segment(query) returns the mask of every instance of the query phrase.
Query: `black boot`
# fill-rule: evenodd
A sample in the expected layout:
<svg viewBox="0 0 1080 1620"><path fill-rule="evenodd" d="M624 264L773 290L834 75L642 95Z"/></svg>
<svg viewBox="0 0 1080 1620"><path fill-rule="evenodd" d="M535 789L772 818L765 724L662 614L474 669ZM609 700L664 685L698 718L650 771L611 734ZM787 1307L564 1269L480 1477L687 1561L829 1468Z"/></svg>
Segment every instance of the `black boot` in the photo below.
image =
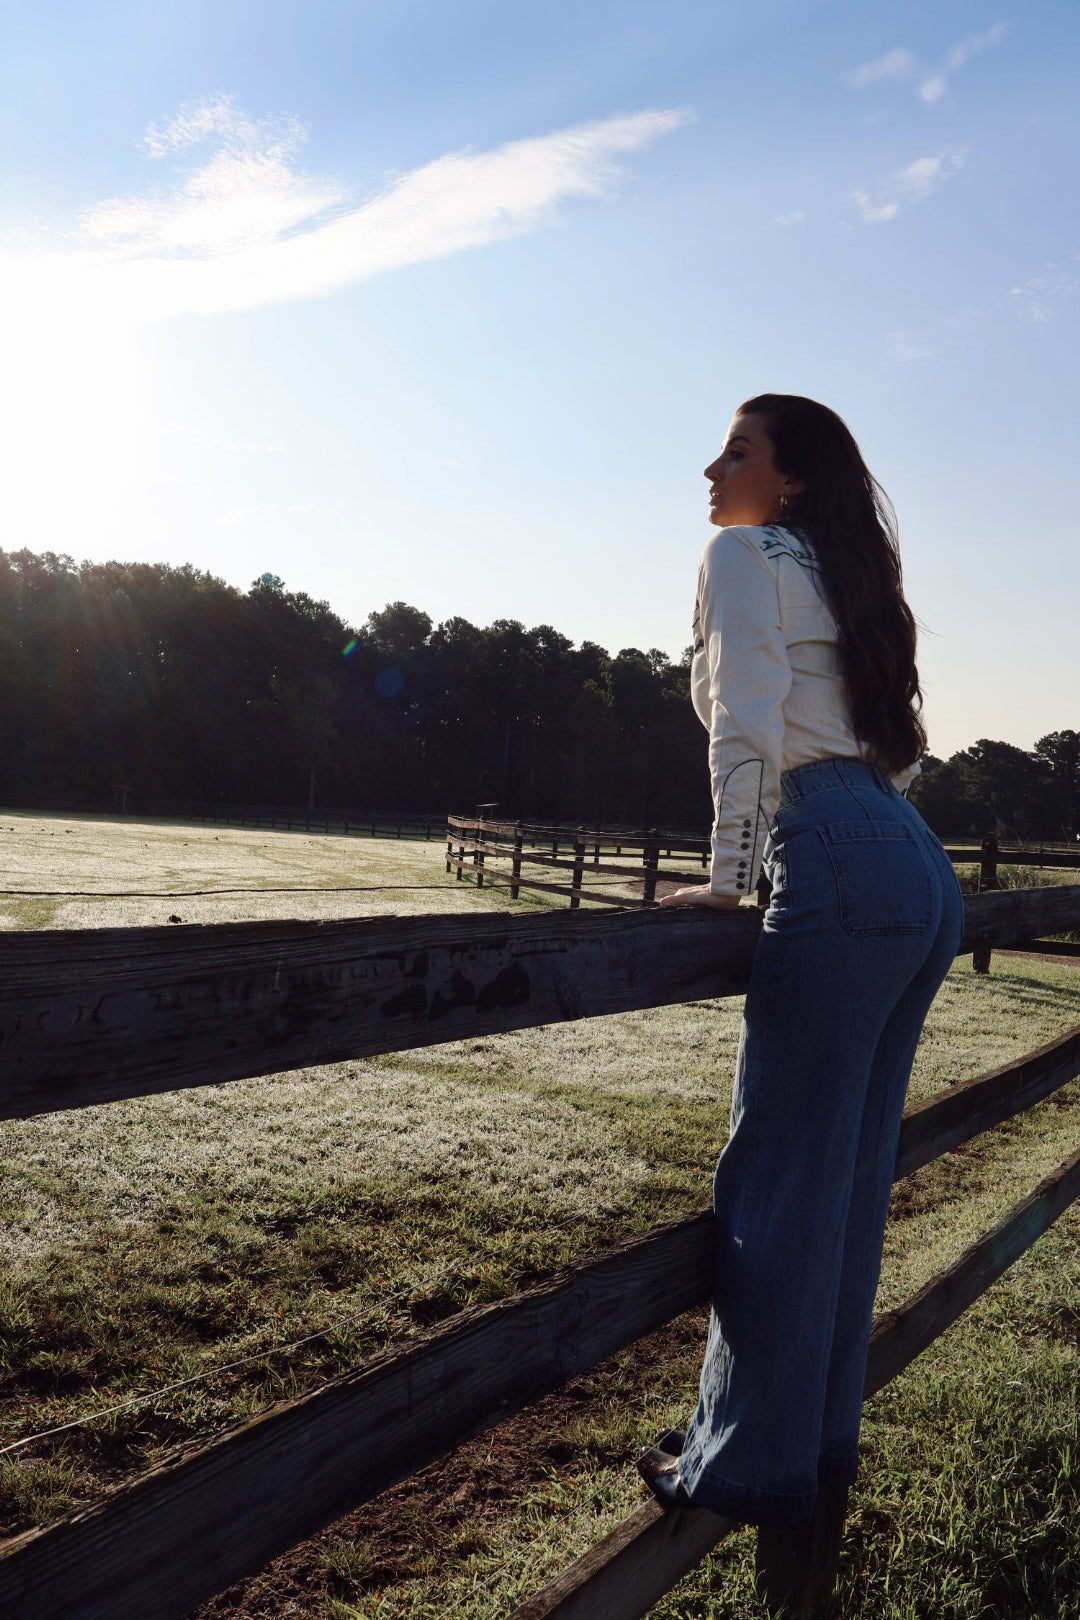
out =
<svg viewBox="0 0 1080 1620"><path fill-rule="evenodd" d="M849 1487L820 1487L810 1523L803 1530L792 1532L761 1526L758 1532L756 1560L756 1580L758 1592L774 1614L796 1617L800 1620L822 1613L835 1584Z"/></svg>

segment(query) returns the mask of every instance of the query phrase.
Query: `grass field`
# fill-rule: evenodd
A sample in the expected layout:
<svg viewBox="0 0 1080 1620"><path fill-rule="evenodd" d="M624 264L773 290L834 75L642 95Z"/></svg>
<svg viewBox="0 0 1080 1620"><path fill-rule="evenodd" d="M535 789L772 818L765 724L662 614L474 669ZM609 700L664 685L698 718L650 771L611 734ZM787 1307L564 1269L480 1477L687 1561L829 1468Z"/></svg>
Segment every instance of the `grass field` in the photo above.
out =
<svg viewBox="0 0 1080 1620"><path fill-rule="evenodd" d="M271 918L332 918L420 911L472 910L496 891L475 894L472 883L445 883L440 841L334 836L191 823L179 826L156 820L81 818L0 811L0 927L70 928L219 922Z"/></svg>
<svg viewBox="0 0 1080 1620"><path fill-rule="evenodd" d="M3 1532L51 1518L195 1437L208 1435L478 1301L499 1298L608 1243L703 1205L724 1134L740 1007L732 1000L636 1013L0 1125L0 1446L77 1418L84 1425L0 1458ZM867 1408L863 1470L848 1528L836 1612L846 1617L1080 1615L1076 1394L1080 1352L1080 1216L1074 1209L946 1336ZM503 1614L642 1500L631 1456L659 1424L684 1420L694 1397L704 1322L692 1315L465 1449L451 1469L432 1469L201 1612L342 1619ZM170 891L148 899L1 896L7 927L62 926L443 910L506 906L505 895L445 877L440 844L8 815L0 816L7 889ZM1015 1202L1080 1142L1080 1084L900 1184L888 1232L879 1308L900 1302ZM1080 1022L1080 966L998 955L988 978L957 962L924 1030L910 1095L916 1099L1019 1055ZM754 1616L751 1533L739 1534L657 1608L663 1617ZM364 895L271 892L364 885ZM139 1394L153 1398L104 1419L92 1415ZM192 897L191 889L257 889L259 893Z"/></svg>

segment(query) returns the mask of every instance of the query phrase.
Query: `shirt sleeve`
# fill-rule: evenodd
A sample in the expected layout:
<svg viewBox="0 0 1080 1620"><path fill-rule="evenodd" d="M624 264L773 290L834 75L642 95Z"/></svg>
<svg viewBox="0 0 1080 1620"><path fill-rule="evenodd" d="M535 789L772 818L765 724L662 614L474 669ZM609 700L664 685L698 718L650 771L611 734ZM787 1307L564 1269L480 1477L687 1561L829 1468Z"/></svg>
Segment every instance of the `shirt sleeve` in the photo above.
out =
<svg viewBox="0 0 1080 1620"><path fill-rule="evenodd" d="M734 527L719 531L706 545L699 570L697 609L709 681L709 759L714 810L710 888L715 892L740 897L752 891L758 877L767 830L778 805L784 734L783 704L792 685L792 672L782 632L776 578L752 536Z"/></svg>

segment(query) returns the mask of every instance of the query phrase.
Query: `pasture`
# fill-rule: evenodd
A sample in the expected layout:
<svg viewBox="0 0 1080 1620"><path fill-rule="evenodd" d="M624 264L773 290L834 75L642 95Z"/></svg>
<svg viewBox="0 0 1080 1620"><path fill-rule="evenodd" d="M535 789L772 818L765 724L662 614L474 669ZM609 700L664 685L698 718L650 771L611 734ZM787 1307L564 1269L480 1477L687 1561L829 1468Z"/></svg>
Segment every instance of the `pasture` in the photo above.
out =
<svg viewBox="0 0 1080 1620"><path fill-rule="evenodd" d="M413 1335L470 1303L502 1297L609 1243L704 1205L725 1129L740 1005L727 1000L643 1011L0 1125L0 1497L4 1534L51 1518L166 1454ZM854 1616L1076 1615L1080 1576L1076 1491L1080 1217L1073 1209L943 1339L867 1407L863 1470L846 1536L837 1613ZM631 1456L659 1425L684 1420L693 1399L704 1321L691 1315L380 1499L199 1613L319 1616L335 1619L504 1614L642 1500ZM505 908L506 892L446 877L439 843L0 814L5 876L0 919L5 927L66 927ZM896 1187L878 1308L900 1303L1062 1160L1080 1137L1080 1082ZM1018 1056L1080 1022L1080 966L997 954L988 979L958 960L935 1005L919 1048L911 1101ZM659 1616L755 1615L752 1534L739 1534L657 1607ZM2 1447L77 1419L79 1427L4 1455Z"/></svg>

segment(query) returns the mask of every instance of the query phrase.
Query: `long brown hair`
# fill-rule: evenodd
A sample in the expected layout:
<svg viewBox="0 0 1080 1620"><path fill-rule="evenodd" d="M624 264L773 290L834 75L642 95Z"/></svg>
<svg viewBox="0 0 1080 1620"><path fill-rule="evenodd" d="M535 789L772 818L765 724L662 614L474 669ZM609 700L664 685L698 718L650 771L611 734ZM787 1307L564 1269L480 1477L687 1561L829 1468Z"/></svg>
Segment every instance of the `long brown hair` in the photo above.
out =
<svg viewBox="0 0 1080 1620"><path fill-rule="evenodd" d="M746 401L736 413L762 417L778 470L799 479L804 491L789 500L781 521L807 533L819 564L824 593L839 628L839 650L856 736L866 745L876 763L895 773L913 764L926 748L926 733L920 717L922 699L915 659L917 626L904 597L895 512L888 497L867 468L851 431L833 410L802 396L766 393Z"/></svg>

